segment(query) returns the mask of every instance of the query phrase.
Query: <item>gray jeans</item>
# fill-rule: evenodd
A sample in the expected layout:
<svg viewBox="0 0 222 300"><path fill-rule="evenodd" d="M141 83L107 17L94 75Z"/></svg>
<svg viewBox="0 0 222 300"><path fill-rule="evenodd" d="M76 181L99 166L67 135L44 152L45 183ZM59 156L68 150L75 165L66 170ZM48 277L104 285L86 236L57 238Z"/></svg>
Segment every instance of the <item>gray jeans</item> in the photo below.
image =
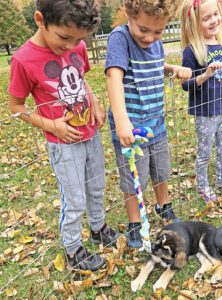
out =
<svg viewBox="0 0 222 300"><path fill-rule="evenodd" d="M70 145L66 144L48 143L48 146L51 159L51 163L57 179L61 196L60 223L60 228L63 244L68 254L73 254L81 244L81 232L82 228L81 223L83 213L86 211L88 221L92 230L97 231L104 225L103 193L105 185L104 168L104 159L103 148L101 142L100 135L96 134L91 140L85 142L75 143Z"/></svg>
<svg viewBox="0 0 222 300"><path fill-rule="evenodd" d="M200 190L205 190L209 188L208 175L208 166L209 162L212 152L213 145L215 139L216 149L216 183L218 186L222 186L222 117L220 114L219 116L209 117L196 116L196 129L197 141L198 145L197 146L196 169L197 177L197 188L200 192Z"/></svg>
<svg viewBox="0 0 222 300"><path fill-rule="evenodd" d="M143 157L136 156L136 166L138 171L139 179L143 193L146 189L148 184L149 177L151 177L151 180L156 183L161 183L169 180L170 174L170 160L169 147L168 142L166 137L164 139L146 147L142 148L144 155ZM120 189L124 192L130 194L135 194L134 182L131 175L128 159L123 156L120 147L115 147L116 159L117 165L119 170L120 178Z"/></svg>

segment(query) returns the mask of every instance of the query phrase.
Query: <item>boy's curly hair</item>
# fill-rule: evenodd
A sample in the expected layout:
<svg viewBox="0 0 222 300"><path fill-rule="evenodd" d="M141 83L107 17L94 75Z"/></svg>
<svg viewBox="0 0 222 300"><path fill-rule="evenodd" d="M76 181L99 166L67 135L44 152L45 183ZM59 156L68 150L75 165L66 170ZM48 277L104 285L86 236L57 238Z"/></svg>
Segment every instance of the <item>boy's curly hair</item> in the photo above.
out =
<svg viewBox="0 0 222 300"><path fill-rule="evenodd" d="M57 25L64 25L68 26L70 23L74 23L78 28L84 28L90 31L94 29L96 25L100 24L100 10L99 1L95 0L36 0L36 9L42 13L44 19L44 23L46 27L50 24Z"/></svg>
<svg viewBox="0 0 222 300"><path fill-rule="evenodd" d="M150 16L163 17L169 17L169 19L173 17L178 8L178 1L176 0L125 0L124 2L126 11L129 16L134 17L138 15L141 10Z"/></svg>

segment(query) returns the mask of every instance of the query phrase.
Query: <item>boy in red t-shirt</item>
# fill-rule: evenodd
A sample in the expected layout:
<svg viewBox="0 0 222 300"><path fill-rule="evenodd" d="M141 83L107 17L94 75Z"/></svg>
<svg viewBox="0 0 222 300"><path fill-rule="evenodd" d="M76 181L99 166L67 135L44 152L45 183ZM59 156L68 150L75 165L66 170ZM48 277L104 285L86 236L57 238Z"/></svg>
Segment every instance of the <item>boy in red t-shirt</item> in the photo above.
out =
<svg viewBox="0 0 222 300"><path fill-rule="evenodd" d="M92 92L90 87L84 79L84 73L90 70L85 44L83 40L99 21L99 11L95 1L82 0L77 1L71 0L37 0L34 18L38 28L36 32L15 54L12 59L9 91L10 95L9 104L10 110L14 113L19 113L22 120L42 129L48 142L51 163L56 175L61 195L60 227L63 244L65 248L70 266L95 271L104 265L105 261L100 255L91 255L81 243L81 220L83 212L86 211L91 230L91 238L95 243L112 244L116 239L118 234L104 222L103 193L105 184L104 175L104 157L99 133L97 129L103 125L105 118L105 114ZM30 92L34 98L38 108L37 112L27 113L25 106L25 101Z"/></svg>

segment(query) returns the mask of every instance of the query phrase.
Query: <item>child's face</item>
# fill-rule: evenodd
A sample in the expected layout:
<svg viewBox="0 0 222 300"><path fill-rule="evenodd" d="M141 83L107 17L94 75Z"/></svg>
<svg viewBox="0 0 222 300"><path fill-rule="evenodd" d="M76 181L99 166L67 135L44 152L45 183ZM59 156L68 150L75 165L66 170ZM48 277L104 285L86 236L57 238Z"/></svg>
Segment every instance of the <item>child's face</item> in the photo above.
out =
<svg viewBox="0 0 222 300"><path fill-rule="evenodd" d="M168 21L168 17L162 17L150 16L147 14L141 11L136 17L128 16L128 24L130 33L135 42L137 43L139 47L144 48L146 48L156 41L161 39L166 25L167 25Z"/></svg>
<svg viewBox="0 0 222 300"><path fill-rule="evenodd" d="M220 13L218 9L218 5L217 0L209 0L201 4L201 14L200 18L201 26L204 38L208 41L211 40L215 39L215 38L218 33L220 28L219 26L221 21L221 17Z"/></svg>
<svg viewBox="0 0 222 300"><path fill-rule="evenodd" d="M52 25L48 25L47 28L43 25L40 29L42 40L43 46L50 48L52 52L56 54L57 55L61 55L68 51L72 49L79 44L82 39L86 38L88 34L87 30L83 28L79 28L74 24L70 24L70 26L60 25L62 26Z"/></svg>

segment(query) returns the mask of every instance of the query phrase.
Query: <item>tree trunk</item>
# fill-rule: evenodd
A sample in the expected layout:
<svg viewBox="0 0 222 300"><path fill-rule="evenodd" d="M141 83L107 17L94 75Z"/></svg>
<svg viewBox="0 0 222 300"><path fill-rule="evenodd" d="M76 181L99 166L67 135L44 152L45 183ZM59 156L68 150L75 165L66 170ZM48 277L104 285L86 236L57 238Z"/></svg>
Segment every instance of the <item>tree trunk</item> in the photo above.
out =
<svg viewBox="0 0 222 300"><path fill-rule="evenodd" d="M10 45L9 44L5 44L5 48L9 56L10 55L11 55L10 49Z"/></svg>

